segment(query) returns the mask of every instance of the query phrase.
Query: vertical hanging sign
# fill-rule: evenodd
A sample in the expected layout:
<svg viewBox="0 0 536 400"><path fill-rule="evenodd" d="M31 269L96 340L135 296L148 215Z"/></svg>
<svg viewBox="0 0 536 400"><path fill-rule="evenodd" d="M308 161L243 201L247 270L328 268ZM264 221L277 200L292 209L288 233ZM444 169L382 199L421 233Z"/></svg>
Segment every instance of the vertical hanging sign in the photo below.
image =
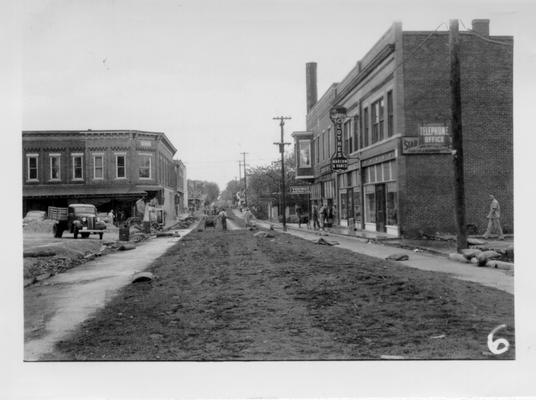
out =
<svg viewBox="0 0 536 400"><path fill-rule="evenodd" d="M335 131L336 147L336 151L334 155L331 160L331 171L345 171L348 167L348 160L345 156L343 152L342 135L342 126L343 122L346 117L346 107L338 106L334 107L330 110L330 119L334 125Z"/></svg>

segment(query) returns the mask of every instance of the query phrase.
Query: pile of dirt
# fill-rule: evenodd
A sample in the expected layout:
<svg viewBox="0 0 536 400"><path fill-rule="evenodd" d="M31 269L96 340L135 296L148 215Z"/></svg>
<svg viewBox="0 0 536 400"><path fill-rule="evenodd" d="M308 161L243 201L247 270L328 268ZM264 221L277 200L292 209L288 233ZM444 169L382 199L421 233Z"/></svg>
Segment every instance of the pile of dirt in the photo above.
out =
<svg viewBox="0 0 536 400"><path fill-rule="evenodd" d="M92 259L109 253L115 250L112 245L107 246L96 240L79 240L77 241L66 241L52 244L34 249L31 248L24 251L25 255L23 259L23 270L24 286L28 285L65 271L84 263Z"/></svg>
<svg viewBox="0 0 536 400"><path fill-rule="evenodd" d="M53 226L56 222L53 220L48 219L39 221L34 220L23 223L23 232L34 233L48 233L53 231Z"/></svg>

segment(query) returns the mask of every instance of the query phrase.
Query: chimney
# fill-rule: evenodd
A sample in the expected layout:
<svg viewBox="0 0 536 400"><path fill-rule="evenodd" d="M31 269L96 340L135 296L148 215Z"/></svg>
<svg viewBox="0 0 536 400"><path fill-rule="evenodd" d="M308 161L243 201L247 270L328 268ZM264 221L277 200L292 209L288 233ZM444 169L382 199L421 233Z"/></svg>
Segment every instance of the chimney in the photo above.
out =
<svg viewBox="0 0 536 400"><path fill-rule="evenodd" d="M489 37L489 26L490 20L488 19L476 19L472 20L472 31L482 36Z"/></svg>
<svg viewBox="0 0 536 400"><path fill-rule="evenodd" d="M316 104L317 100L317 62L310 62L306 64L306 91L307 111L308 114L312 107Z"/></svg>

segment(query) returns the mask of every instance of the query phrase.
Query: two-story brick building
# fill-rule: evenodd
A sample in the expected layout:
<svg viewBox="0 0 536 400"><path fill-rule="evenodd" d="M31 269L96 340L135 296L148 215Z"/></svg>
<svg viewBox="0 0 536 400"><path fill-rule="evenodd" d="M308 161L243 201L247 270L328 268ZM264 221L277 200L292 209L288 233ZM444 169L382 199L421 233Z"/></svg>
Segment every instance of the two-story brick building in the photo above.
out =
<svg viewBox="0 0 536 400"><path fill-rule="evenodd" d="M309 63L306 70L307 94L306 132L297 132L295 137L311 137L313 171L311 198L313 203L333 206L338 224L355 229L398 235L414 236L421 232L455 232L452 155L450 130L449 31L403 31L401 23L394 23L340 83L333 83L318 101L316 93L316 63ZM513 38L509 36L489 36L489 20L474 20L471 30L460 32L460 57L465 186L466 220L481 232L485 230L490 193L495 194L501 205L501 219L507 231L513 231L513 107L512 102ZM335 134L328 114L333 106L344 106L348 114L343 126L343 150L348 159L348 170L334 173L329 163L335 148Z"/></svg>
<svg viewBox="0 0 536 400"><path fill-rule="evenodd" d="M127 217L133 214L136 200L156 198L164 208L168 218L175 218L177 186L176 165L173 158L177 151L164 133L132 130L89 130L85 131L22 131L23 159L23 212L30 210L46 210L49 205L64 206L74 202L95 204L100 211L114 211Z"/></svg>

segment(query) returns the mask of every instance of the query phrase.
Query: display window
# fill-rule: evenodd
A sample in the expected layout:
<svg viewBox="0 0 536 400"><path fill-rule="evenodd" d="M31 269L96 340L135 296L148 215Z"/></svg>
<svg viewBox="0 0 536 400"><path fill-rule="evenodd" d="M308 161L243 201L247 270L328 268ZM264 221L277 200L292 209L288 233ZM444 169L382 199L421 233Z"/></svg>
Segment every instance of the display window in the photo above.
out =
<svg viewBox="0 0 536 400"><path fill-rule="evenodd" d="M365 219L365 223L376 223L376 206L375 189L375 185L368 185L364 187L365 199L365 212L366 210Z"/></svg>
<svg viewBox="0 0 536 400"><path fill-rule="evenodd" d="M359 191L354 191L353 194L354 217L356 225L357 226L361 225L362 221L361 212L361 201L360 196L361 198L361 192Z"/></svg>
<svg viewBox="0 0 536 400"><path fill-rule="evenodd" d="M386 190L386 203L387 225L392 225L390 226L398 225L397 194L397 186L395 182L387 183Z"/></svg>

